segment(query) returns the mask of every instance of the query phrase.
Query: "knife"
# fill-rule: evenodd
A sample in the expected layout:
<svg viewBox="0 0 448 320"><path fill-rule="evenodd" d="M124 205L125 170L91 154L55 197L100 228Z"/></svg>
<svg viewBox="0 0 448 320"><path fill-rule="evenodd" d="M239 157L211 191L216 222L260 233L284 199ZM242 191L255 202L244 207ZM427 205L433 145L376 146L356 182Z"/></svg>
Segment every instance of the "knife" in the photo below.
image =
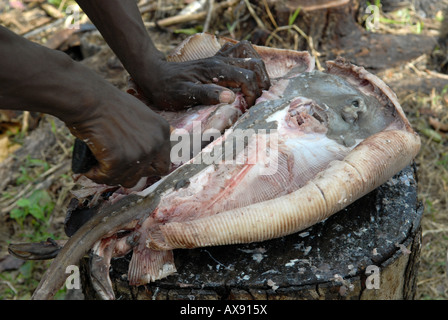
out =
<svg viewBox="0 0 448 320"><path fill-rule="evenodd" d="M72 169L73 173L80 174L88 172L92 168L97 165L98 165L98 161L93 154L86 143L80 139L76 137L74 145L72 156ZM170 133L172 133L175 128L170 125Z"/></svg>

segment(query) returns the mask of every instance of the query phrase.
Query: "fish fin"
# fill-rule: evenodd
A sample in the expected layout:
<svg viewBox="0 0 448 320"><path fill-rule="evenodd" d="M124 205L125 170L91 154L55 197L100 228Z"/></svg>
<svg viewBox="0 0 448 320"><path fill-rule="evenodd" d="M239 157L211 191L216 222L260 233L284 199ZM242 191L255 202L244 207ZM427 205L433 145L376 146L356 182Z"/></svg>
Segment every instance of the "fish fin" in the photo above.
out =
<svg viewBox="0 0 448 320"><path fill-rule="evenodd" d="M260 46L253 45L254 49L265 63L267 72L270 78L278 78L286 76L290 77L305 72L310 72L314 70L315 66L315 58L310 55L308 51L297 51ZM239 42L225 37L217 38L213 35L205 33L199 33L191 36L183 41L171 54L167 56L167 61L181 62L207 58L215 55L221 48L221 46L227 42L234 44Z"/></svg>
<svg viewBox="0 0 448 320"><path fill-rule="evenodd" d="M94 289L97 294L104 300L115 300L115 295L113 289L112 283L109 276L110 261L106 258L93 253L92 253L90 257L90 271L91 269L90 278L91 282Z"/></svg>
<svg viewBox="0 0 448 320"><path fill-rule="evenodd" d="M150 249L145 247L144 249L138 248L134 249L133 255L129 267L128 275L129 285L141 285L161 279L173 274L177 271L174 263L173 250L167 250L159 251Z"/></svg>
<svg viewBox="0 0 448 320"><path fill-rule="evenodd" d="M213 56L220 50L221 46L216 36L210 34L204 33L199 33L191 36L184 40L171 54L166 57L168 61L178 62L182 62L201 59L207 58Z"/></svg>

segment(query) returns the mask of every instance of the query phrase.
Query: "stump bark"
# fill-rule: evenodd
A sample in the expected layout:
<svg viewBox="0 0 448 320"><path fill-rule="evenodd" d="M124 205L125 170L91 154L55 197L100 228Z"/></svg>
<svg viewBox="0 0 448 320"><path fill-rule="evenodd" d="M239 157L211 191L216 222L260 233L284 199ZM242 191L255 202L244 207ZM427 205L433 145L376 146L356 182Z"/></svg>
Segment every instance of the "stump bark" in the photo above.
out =
<svg viewBox="0 0 448 320"><path fill-rule="evenodd" d="M177 274L144 286L132 287L128 285L126 276L131 255L113 260L110 274L117 299L205 300L210 299L351 299L413 299L416 291L416 281L421 243L420 222L423 210L417 198L417 182L414 168L409 166L380 187L328 219L296 234L268 241L248 244L201 248L186 250L179 249L174 251ZM97 299L88 278L88 263L83 263L83 286L85 299Z"/></svg>

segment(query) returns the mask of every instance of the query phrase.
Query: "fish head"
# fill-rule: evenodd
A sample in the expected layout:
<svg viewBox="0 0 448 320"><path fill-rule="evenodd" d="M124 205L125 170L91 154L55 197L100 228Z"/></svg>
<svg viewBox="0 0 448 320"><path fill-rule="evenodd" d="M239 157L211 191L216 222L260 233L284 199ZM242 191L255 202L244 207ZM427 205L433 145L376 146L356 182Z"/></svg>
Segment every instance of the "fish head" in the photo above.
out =
<svg viewBox="0 0 448 320"><path fill-rule="evenodd" d="M350 147L372 135L385 129L390 123L394 121L393 108L385 104L376 97L365 92L360 91L357 86L351 83L341 76L318 71L312 71L290 80L289 83L290 88L284 92L290 92L290 96L301 102L293 104L295 110L302 108L307 105L309 114L322 123L327 129L327 136L341 144Z"/></svg>

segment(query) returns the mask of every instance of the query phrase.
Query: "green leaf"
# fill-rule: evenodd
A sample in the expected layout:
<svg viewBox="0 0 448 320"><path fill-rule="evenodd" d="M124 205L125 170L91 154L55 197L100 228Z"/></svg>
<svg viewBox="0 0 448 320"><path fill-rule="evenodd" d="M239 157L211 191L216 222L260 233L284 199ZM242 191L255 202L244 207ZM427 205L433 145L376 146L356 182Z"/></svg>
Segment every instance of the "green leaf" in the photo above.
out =
<svg viewBox="0 0 448 320"><path fill-rule="evenodd" d="M22 218L26 215L23 210L16 208L15 208L11 210L9 214L10 218L13 219L17 220Z"/></svg>
<svg viewBox="0 0 448 320"><path fill-rule="evenodd" d="M24 208L29 207L31 203L29 199L23 198L22 198L18 200L16 204L17 204L17 206Z"/></svg>
<svg viewBox="0 0 448 320"><path fill-rule="evenodd" d="M46 172L49 168L49 164L45 161L44 160L31 158L31 159L28 160L30 166L34 166L43 167Z"/></svg>
<svg viewBox="0 0 448 320"><path fill-rule="evenodd" d="M199 25L191 28L178 29L174 31L174 33L179 34L193 35L197 33L202 32L203 28L203 27Z"/></svg>
<svg viewBox="0 0 448 320"><path fill-rule="evenodd" d="M33 217L39 220L45 220L45 213L44 208L43 208L36 204L35 204L31 206L29 212Z"/></svg>
<svg viewBox="0 0 448 320"><path fill-rule="evenodd" d="M288 25L290 26L294 24L297 17L300 11L300 7L298 8L297 8L293 14L289 16L289 20Z"/></svg>
<svg viewBox="0 0 448 320"><path fill-rule="evenodd" d="M60 3L61 5L61 0L48 0L47 2L51 4L56 7L59 7Z"/></svg>
<svg viewBox="0 0 448 320"><path fill-rule="evenodd" d="M24 263L19 269L22 276L27 279L30 278L31 274L32 274L33 264L34 264L33 261L28 261Z"/></svg>

